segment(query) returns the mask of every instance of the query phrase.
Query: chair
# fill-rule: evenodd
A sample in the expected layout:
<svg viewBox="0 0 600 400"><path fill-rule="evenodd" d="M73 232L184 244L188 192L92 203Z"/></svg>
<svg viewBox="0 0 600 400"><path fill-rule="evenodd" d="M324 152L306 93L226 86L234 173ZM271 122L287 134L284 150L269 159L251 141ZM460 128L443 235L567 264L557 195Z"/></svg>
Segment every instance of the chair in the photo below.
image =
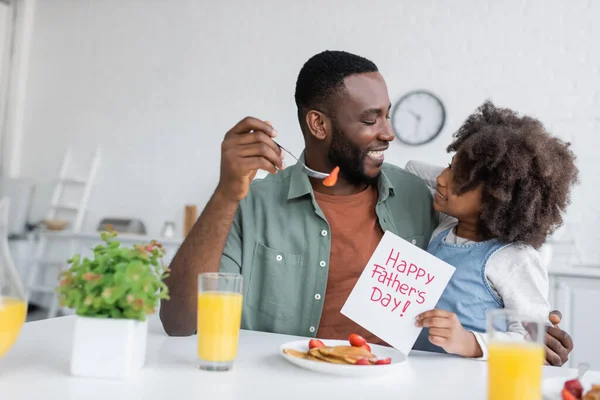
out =
<svg viewBox="0 0 600 400"><path fill-rule="evenodd" d="M0 265L4 266L2 270L7 271L11 270L16 274L17 272L10 253L8 242L9 220L9 214L10 200L7 196L0 199ZM15 283L19 292L21 293L25 293L20 280L17 280ZM0 274L0 287L3 285L2 278ZM17 274L14 278L18 278Z"/></svg>
<svg viewBox="0 0 600 400"><path fill-rule="evenodd" d="M11 211L8 215L7 228L8 237L22 237L26 235L26 230L35 188L35 184L32 179L20 178L6 178L0 178L0 198L8 198L12 204Z"/></svg>

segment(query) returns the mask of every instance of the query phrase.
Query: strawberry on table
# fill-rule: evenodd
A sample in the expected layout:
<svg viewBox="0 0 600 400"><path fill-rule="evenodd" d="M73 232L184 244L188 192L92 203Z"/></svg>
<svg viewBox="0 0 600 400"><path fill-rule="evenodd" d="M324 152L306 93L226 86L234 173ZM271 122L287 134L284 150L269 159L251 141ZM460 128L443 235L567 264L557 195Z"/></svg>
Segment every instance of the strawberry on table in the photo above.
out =
<svg viewBox="0 0 600 400"><path fill-rule="evenodd" d="M386 365L391 363L391 358L386 358L384 359L380 359L375 362L375 365Z"/></svg>
<svg viewBox="0 0 600 400"><path fill-rule="evenodd" d="M574 398L580 399L583 395L583 388L579 380L577 379L571 379L573 380L566 381L564 385L564 389L571 393L576 397Z"/></svg>

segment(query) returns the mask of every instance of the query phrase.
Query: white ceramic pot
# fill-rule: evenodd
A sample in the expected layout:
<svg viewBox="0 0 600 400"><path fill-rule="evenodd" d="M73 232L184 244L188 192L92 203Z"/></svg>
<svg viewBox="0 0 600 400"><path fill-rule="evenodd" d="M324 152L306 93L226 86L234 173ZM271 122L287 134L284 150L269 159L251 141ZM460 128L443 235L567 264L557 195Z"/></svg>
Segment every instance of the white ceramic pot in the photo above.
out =
<svg viewBox="0 0 600 400"><path fill-rule="evenodd" d="M98 318L92 318L76 316L71 359L71 374L78 376L104 378L126 379L143 366L145 362L148 325L146 321L142 322L137 320Z"/></svg>

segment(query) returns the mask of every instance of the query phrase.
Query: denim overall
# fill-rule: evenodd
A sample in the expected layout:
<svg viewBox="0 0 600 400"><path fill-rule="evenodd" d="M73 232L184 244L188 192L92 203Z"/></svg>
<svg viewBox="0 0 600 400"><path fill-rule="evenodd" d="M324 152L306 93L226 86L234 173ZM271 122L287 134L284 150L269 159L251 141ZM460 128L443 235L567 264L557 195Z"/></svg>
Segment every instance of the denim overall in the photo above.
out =
<svg viewBox="0 0 600 400"><path fill-rule="evenodd" d="M505 307L502 300L493 290L488 283L485 274L485 267L490 257L497 251L506 246L495 239L481 242L475 242L463 245L448 243L444 240L453 227L438 234L430 243L427 251L438 258L455 267L455 271L437 304L435 308L446 310L456 314L464 328L470 331L485 332L486 328L486 314L488 310L501 308ZM445 353L443 349L431 343L428 338L429 328L423 328L412 349L417 350Z"/></svg>

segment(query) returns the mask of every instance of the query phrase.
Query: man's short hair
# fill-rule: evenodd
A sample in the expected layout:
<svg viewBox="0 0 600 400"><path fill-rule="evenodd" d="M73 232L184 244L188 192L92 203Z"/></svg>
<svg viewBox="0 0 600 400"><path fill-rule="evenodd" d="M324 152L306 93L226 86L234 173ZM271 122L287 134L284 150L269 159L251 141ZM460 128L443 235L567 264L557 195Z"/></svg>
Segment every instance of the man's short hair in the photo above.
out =
<svg viewBox="0 0 600 400"><path fill-rule="evenodd" d="M298 75L295 93L295 100L298 110L299 120L303 131L305 127L305 115L310 110L318 110L324 113L332 113L335 109L337 96L344 88L344 79L352 75L373 72L378 72L377 66L371 61L363 57L343 51L333 51L327 50L313 56L304 64Z"/></svg>

